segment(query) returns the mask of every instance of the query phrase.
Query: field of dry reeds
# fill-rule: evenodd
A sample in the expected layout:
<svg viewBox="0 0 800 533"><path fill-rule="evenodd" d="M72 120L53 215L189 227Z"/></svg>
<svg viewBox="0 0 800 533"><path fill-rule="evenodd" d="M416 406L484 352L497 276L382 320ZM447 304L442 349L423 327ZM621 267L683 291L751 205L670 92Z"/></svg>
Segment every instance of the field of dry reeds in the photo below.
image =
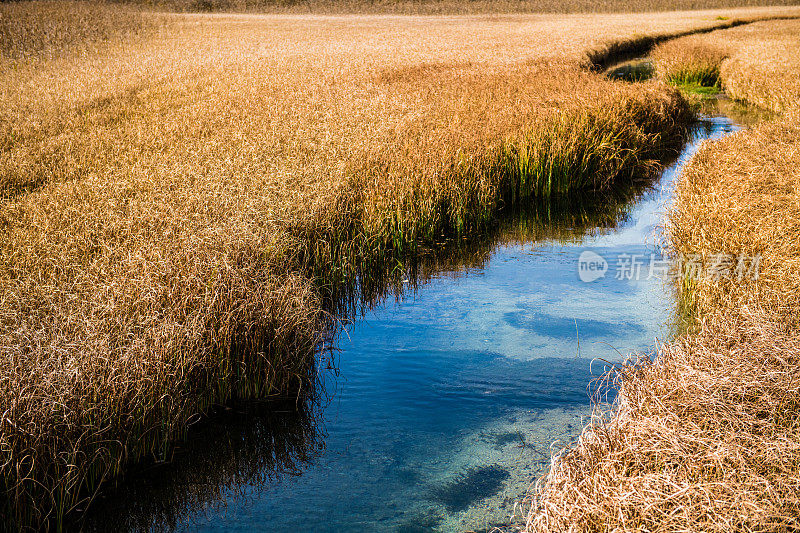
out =
<svg viewBox="0 0 800 533"><path fill-rule="evenodd" d="M796 6L792 0L658 0L654 1L590 0L360 0L143 0L119 0L125 3L163 10L183 12L235 12L301 14L313 13L346 14L401 14L426 15L536 13L633 13L688 10L715 9L762 6Z"/></svg>
<svg viewBox="0 0 800 533"><path fill-rule="evenodd" d="M557 456L537 498L526 528L530 531L794 531L800 529L800 427L797 422L800 403L800 338L797 332L800 302L797 271L800 266L800 195L800 129L796 107L800 102L800 67L796 55L800 22L768 22L676 40L658 47L653 56L662 77L677 71L702 72L715 67L720 83L732 97L779 112L774 119L715 142L707 142L689 164L678 182L666 226L669 244L675 256L694 257L702 265L701 276L679 283L695 324L689 333L660 347L656 361L644 360L619 368L615 375L618 392L616 410L586 426L577 443ZM760 257L757 276L736 277L711 268L719 258L732 256Z"/></svg>
<svg viewBox="0 0 800 533"><path fill-rule="evenodd" d="M613 54L626 39L666 35L725 25L720 15L748 18L791 13L784 9L755 9L635 15L464 17L154 15L107 6L56 2L1 5L0 173L0 318L0 474L5 495L0 512L5 527L58 528L71 513L141 458L166 458L191 423L215 405L238 399L290 397L314 386L317 349L335 333L342 308L353 308L353 286L367 287L402 257L445 237L481 233L496 224L497 213L530 200L561 202L566 195L622 188L656 170L658 159L677 145L692 114L678 91L658 81L637 86L611 81L589 69L593 59Z"/></svg>

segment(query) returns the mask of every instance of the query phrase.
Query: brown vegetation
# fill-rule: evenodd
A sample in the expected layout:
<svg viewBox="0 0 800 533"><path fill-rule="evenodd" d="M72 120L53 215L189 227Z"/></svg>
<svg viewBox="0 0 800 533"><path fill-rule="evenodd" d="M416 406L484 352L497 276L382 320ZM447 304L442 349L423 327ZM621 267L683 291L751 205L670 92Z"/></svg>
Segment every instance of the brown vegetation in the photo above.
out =
<svg viewBox="0 0 800 533"><path fill-rule="evenodd" d="M784 95L795 94L800 70L792 66L777 79L766 74L795 64L787 35L797 35L797 22L764 23L686 40L660 50L675 57L709 46L725 45L732 58L723 62L720 74L725 88L745 77L750 85L741 95L752 95L755 102L786 113L779 118L704 146L688 165L677 186L675 202L668 216L668 241L675 255L697 255L706 268L717 254L761 256L758 279L717 278L707 274L681 285L696 322L694 331L660 348L655 361L646 360L619 368L614 375L618 392L615 411L587 426L576 444L556 457L529 518L528 531L794 531L800 527L800 431L796 417L800 402L799 341L796 330L800 307L797 276L800 233L797 192L800 185L800 129ZM742 70L744 64L754 65L754 76ZM762 52L749 58L742 50Z"/></svg>
<svg viewBox="0 0 800 533"><path fill-rule="evenodd" d="M5 525L54 526L105 482L142 457L165 457L190 422L216 404L239 398L283 396L314 385L316 347L333 332L330 311L352 300L347 289L357 276L368 285L393 258L440 239L442 234L461 235L490 227L498 210L526 199L622 185L654 168L654 161L679 138L690 113L679 93L659 83L635 88L584 70L585 50L602 45L592 18L569 20L217 17L171 17L169 31L153 31L148 38L109 42L105 48L74 46L75 54L23 53L4 59L0 175L3 197L0 281L2 285L0 393ZM607 34L624 36L644 26L662 32L715 24L706 14L681 17L608 17ZM562 42L558 52L543 45Z"/></svg>
<svg viewBox="0 0 800 533"><path fill-rule="evenodd" d="M800 58L797 51L800 21L788 20L784 21L764 21L744 26L706 34L687 36L661 45L653 52L653 58L662 79L680 83L687 73L696 78L704 72L713 72L726 92L731 98L784 114L794 113L800 105Z"/></svg>
<svg viewBox="0 0 800 533"><path fill-rule="evenodd" d="M667 82L682 85L717 86L720 82L720 66L729 53L725 48L701 43L689 43L680 39L667 42L656 47L651 54L652 59L656 66L656 75Z"/></svg>
<svg viewBox="0 0 800 533"><path fill-rule="evenodd" d="M71 2L67 10L63 1L40 1L35 10L26 2L10 2L0 8L0 61L27 60L79 52L85 53L88 49L101 49L110 42L124 40L142 36L152 30L154 17L135 9L124 9L99 3L92 3L79 1Z"/></svg>
<svg viewBox="0 0 800 533"><path fill-rule="evenodd" d="M610 418L596 420L585 429L575 447L556 458L528 527L529 531L791 531L800 526L800 492L797 475L800 470L800 429L795 421L800 387L798 340L789 327L770 317L744 311L737 319L721 318L708 322L702 331L661 347L656 362L624 367L620 372L619 394L615 413Z"/></svg>
<svg viewBox="0 0 800 533"><path fill-rule="evenodd" d="M148 457L165 457L191 421L229 399L289 396L314 385L316 348L336 330L331 312L351 305L353 280L369 286L396 259L449 236L486 231L499 211L532 198L558 198L575 191L601 191L631 182L654 169L657 159L678 140L691 114L679 92L661 83L633 87L585 70L593 50L614 50L612 41L643 32L660 35L722 25L715 12L559 17L355 17L173 16L147 19L131 34L94 28L93 10L26 3L0 7L5 22L0 99L0 229L0 351L0 440L4 525L52 526L132 462ZM18 24L47 29L57 9L59 52ZM787 10L740 10L738 16L785 14Z"/></svg>
<svg viewBox="0 0 800 533"><path fill-rule="evenodd" d="M544 13L632 13L686 10L717 9L762 6L795 6L792 0L667 0L628 2L619 0L393 0L130 0L127 3L160 9L187 12L210 11L280 13L335 13L339 14L356 13L406 14L425 15L458 14Z"/></svg>

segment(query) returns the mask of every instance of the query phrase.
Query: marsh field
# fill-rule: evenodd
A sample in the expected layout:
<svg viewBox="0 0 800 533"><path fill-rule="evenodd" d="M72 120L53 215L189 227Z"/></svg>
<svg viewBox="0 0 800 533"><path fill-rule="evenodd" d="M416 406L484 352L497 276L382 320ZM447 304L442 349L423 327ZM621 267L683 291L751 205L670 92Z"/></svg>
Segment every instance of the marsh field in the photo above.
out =
<svg viewBox="0 0 800 533"><path fill-rule="evenodd" d="M797 332L800 289L800 7L742 2L494 2L173 2L11 2L0 5L0 179L0 519L5 530L202 530L265 529L440 531L791 531L800 529L800 343ZM667 280L577 279L581 251L648 256L656 249L678 271ZM737 276L720 259L758 257L757 275ZM695 263L692 275L679 268L687 256Z"/></svg>

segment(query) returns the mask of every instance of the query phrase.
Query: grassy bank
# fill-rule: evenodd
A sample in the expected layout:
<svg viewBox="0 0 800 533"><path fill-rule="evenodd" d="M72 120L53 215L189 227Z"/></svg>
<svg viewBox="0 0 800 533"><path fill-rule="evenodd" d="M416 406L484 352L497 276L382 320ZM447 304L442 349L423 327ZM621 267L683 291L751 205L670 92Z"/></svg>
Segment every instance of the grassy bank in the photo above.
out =
<svg viewBox="0 0 800 533"><path fill-rule="evenodd" d="M723 61L730 55L725 48L701 43L688 43L680 39L667 42L658 46L651 55L656 66L656 75L660 78L669 83L677 85L707 87L717 88L721 86L720 69Z"/></svg>
<svg viewBox="0 0 800 533"><path fill-rule="evenodd" d="M736 95L751 95L751 101L783 112L782 116L714 143L706 143L681 176L667 223L669 243L676 255L696 256L704 269L694 283L682 285L696 323L692 332L660 347L655 362L647 360L621 368L616 375L619 392L615 411L587 426L576 444L556 457L527 523L528 531L568 530L573 531L794 531L800 515L800 432L796 420L800 399L797 326L798 309L798 186L800 182L800 136L795 111L787 102L800 102L797 81L800 77L786 36L797 35L798 22L766 23L678 41L660 49L663 70L673 64L705 65L709 49L726 49L718 71L723 87L734 87L746 79L748 89ZM721 254L760 256L758 277L715 276L710 268ZM778 80L767 73L782 71Z"/></svg>
<svg viewBox="0 0 800 533"><path fill-rule="evenodd" d="M692 83L705 86L713 85L723 88L732 99L780 113L796 113L800 80L796 74L800 69L800 62L794 53L799 22L788 20L781 22L758 21L752 25L706 34L692 35L665 43L657 47L653 54L659 77L666 81L677 84Z"/></svg>
<svg viewBox="0 0 800 533"><path fill-rule="evenodd" d="M192 422L218 404L239 399L290 397L315 385L317 348L337 332L337 320L357 308L362 291L373 297L397 262L447 238L486 233L509 209L629 187L653 174L659 158L674 149L692 115L680 93L663 83L629 86L590 71L587 50L616 50L613 41L701 30L723 24L717 12L559 17L319 17L192 15L152 17L125 11L140 29L83 34L96 27L90 5L23 3L0 7L4 21L26 26L5 30L3 42L0 145L2 330L0 460L4 490L3 525L53 528L98 490L141 460L164 459ZM65 45L48 48L46 39L13 37L43 31L55 16ZM736 14L762 17L773 10L741 10ZM27 8L25 17L7 15Z"/></svg>
<svg viewBox="0 0 800 533"><path fill-rule="evenodd" d="M560 30L566 44L558 57L530 37L551 35L564 21L409 19L350 19L237 18L188 16L158 22L147 38L121 34L98 46L71 42L72 53L54 53L37 45L19 54L19 38L2 41L8 53L0 69L4 84L0 179L3 195L0 282L3 286L0 377L3 524L8 527L52 528L135 462L169 457L171 445L185 435L188 424L218 404L237 399L285 397L316 383L316 348L336 331L334 311L352 308L354 280L368 287L400 256L449 236L480 232L492 226L498 212L531 199L623 187L654 169L656 159L675 145L691 115L679 93L660 83L637 89L584 70L580 65L585 44L599 41L577 22ZM18 4L0 9L30 9L32 14L11 21L49 20L58 5ZM93 25L77 11L63 6L61 27ZM608 19L609 32L623 34L642 23L618 18ZM684 28L708 22L688 15L687 19L655 22ZM498 49L496 37L511 29L518 34ZM26 35L19 27L7 35Z"/></svg>

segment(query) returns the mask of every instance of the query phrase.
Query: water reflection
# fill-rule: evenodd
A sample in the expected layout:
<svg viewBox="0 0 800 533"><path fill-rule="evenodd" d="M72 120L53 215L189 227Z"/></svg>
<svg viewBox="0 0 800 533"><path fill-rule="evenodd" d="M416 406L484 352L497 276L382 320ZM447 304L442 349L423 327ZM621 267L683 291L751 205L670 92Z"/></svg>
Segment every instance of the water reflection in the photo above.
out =
<svg viewBox="0 0 800 533"><path fill-rule="evenodd" d="M178 447L171 462L147 465L130 474L117 488L98 496L91 506L94 511L73 525L77 529L100 532L119 531L172 531L192 513L205 508L222 510L225 503L244 497L242 488L246 486L266 486L287 477L298 476L324 449L320 419L319 399L301 395L298 402L292 399L271 401L267 403L251 402L231 408L223 408L191 430L189 439Z"/></svg>
<svg viewBox="0 0 800 533"><path fill-rule="evenodd" d="M553 442L574 437L589 411L592 379L591 359L615 350L646 350L660 333L672 302L659 285L605 280L588 285L578 281L575 268L581 248L613 252L642 251L663 206L663 191L675 176L674 167L659 181L641 179L625 190L533 203L501 217L491 231L458 239L445 239L410 256L391 258L355 284L329 288L329 307L343 325L335 349L322 356L318 384L297 400L237 407L197 427L169 465L155 465L126 479L115 492L97 500L82 525L85 530L206 530L413 531L482 529L506 523L518 498L548 463ZM706 122L699 138L721 135L730 122Z"/></svg>
<svg viewBox="0 0 800 533"><path fill-rule="evenodd" d="M76 524L86 531L119 531L174 530L199 510L215 509L243 497L253 497L250 487L264 487L300 473L324 450L324 423L321 415L330 398L335 401L339 383L327 376L328 381L294 400L243 405L223 410L191 431L189 439L176 450L172 463L150 465L128 476L116 490L108 491L92 502L91 511ZM369 277L371 281L338 293L339 321L348 323L390 298L408 298L428 282L442 276L457 277L463 273L483 269L497 247L541 241L578 242L587 235L600 235L625 223L630 206L649 188L644 180L626 191L535 203L525 210L504 215L490 233L441 242L438 246L420 248L416 255L393 259L395 265ZM493 492L509 474L507 469L496 465L472 469L429 490L431 499L457 511ZM511 383L508 372L496 372L496 365L488 364L491 373L472 377L468 373L442 383L439 390L428 401L441 404L443 392L463 406L482 399L473 395L470 385L476 379L492 381L498 399L503 396L504 382L508 382L507 403L519 404L518 382ZM574 322L561 324L556 316L544 319L520 313L508 313L507 322L523 329L534 318L547 327L548 335L574 335ZM556 361L556 366L562 366L558 387L575 380L582 388L588 376L584 363L578 372L570 362ZM488 436L496 450L513 445L525 445L524 435L504 430ZM545 383L529 383L529 390L537 396L537 405L545 406L549 388ZM322 357L322 372L342 367L333 350ZM603 328L603 323L586 322L586 335ZM547 449L535 451L539 463L549 457ZM494 354L474 353L468 359L496 358ZM419 373L417 368L404 370L398 360L399 372ZM434 520L434 516L415 518L423 524ZM574 399L585 404L585 393ZM411 353L409 362L418 357Z"/></svg>
<svg viewBox="0 0 800 533"><path fill-rule="evenodd" d="M634 179L627 187L616 190L534 200L523 206L517 206L502 213L489 230L476 234L465 235L458 239L442 237L441 242L419 246L413 254L387 258L379 265L374 265L368 273L361 272L356 281L332 288L326 286L328 306L340 319L346 321L358 318L371 308L384 303L387 298L402 298L418 290L433 278L448 274L456 276L463 272L483 268L497 247L541 242L578 243L588 237L601 236L629 223L631 207L656 190L657 176ZM674 162L674 158L663 161L666 167Z"/></svg>

